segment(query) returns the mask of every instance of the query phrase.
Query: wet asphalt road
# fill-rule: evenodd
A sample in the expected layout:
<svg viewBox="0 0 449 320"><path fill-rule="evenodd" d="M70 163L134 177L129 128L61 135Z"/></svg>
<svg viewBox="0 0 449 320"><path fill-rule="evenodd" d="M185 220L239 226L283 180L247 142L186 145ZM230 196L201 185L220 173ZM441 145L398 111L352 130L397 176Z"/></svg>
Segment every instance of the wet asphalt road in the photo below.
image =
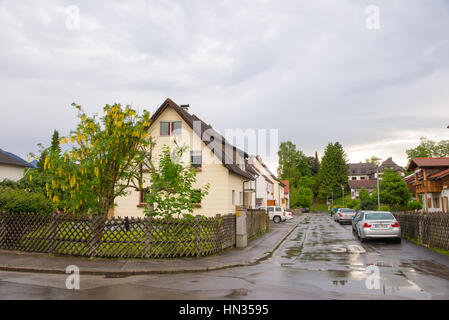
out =
<svg viewBox="0 0 449 320"><path fill-rule="evenodd" d="M81 276L81 289L75 291L65 289L66 275L36 274L8 272L0 272L0 299L194 299L449 299L449 257L437 253L405 241L400 244L381 241L371 242L361 244L352 233L350 225L341 226L333 221L329 215L323 213L309 215L279 248L272 257L254 266L228 269L204 273L132 276L123 278L108 278L100 276ZM368 274L367 270L379 271L378 282L373 278L376 274Z"/></svg>

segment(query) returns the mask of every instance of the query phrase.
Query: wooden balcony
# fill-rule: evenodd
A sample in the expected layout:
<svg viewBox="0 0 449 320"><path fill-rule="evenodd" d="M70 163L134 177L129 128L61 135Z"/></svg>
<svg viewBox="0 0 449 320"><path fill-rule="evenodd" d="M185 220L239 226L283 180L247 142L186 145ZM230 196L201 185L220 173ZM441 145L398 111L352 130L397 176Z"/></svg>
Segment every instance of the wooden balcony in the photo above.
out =
<svg viewBox="0 0 449 320"><path fill-rule="evenodd" d="M433 181L428 180L424 181L420 181L418 184L414 185L416 186L416 192L419 193L438 193L442 191L443 190L443 186L440 182L436 181Z"/></svg>

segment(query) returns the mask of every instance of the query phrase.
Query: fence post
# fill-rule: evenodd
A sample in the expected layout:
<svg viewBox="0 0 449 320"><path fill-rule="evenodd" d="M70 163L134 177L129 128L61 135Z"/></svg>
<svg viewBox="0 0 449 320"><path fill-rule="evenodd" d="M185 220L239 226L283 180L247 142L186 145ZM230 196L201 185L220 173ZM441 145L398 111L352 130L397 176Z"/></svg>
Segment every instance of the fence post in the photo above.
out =
<svg viewBox="0 0 449 320"><path fill-rule="evenodd" d="M200 223L201 215L197 215L195 216L194 225L194 247L196 257L201 255L201 250L200 246L201 242L201 225Z"/></svg>
<svg viewBox="0 0 449 320"><path fill-rule="evenodd" d="M221 241L222 239L221 225L223 222L222 220L220 223L221 215L217 213L215 218L217 223L216 224L216 247L215 252L217 252L221 251L222 247Z"/></svg>
<svg viewBox="0 0 449 320"><path fill-rule="evenodd" d="M244 209L238 209L236 212L236 247L239 248L245 248L247 245L247 238L246 217L246 210Z"/></svg>
<svg viewBox="0 0 449 320"><path fill-rule="evenodd" d="M90 244L89 257L94 257L98 255L99 253L99 246L100 246L105 224L103 217L95 213L92 217L92 224L91 229L92 227L91 239Z"/></svg>
<svg viewBox="0 0 449 320"><path fill-rule="evenodd" d="M5 215L6 217L5 213L1 212L0 213L0 248L3 248L5 235L6 235L6 230Z"/></svg>
<svg viewBox="0 0 449 320"><path fill-rule="evenodd" d="M57 216L56 212L51 214L50 233L50 238L51 244L50 249L50 253L55 254L56 253L57 243L57 229L58 225Z"/></svg>
<svg viewBox="0 0 449 320"><path fill-rule="evenodd" d="M150 258L151 256L150 252L151 252L152 241L150 240L152 239L151 216L147 216L145 220L145 229L146 233L145 244L146 244L145 255L146 258Z"/></svg>

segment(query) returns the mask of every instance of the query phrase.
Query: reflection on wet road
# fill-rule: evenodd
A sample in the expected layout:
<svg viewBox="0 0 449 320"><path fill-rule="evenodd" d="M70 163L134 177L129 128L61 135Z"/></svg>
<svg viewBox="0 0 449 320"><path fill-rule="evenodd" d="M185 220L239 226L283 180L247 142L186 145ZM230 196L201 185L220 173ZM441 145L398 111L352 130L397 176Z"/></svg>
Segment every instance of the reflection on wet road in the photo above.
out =
<svg viewBox="0 0 449 320"><path fill-rule="evenodd" d="M228 269L213 272L185 274L137 276L122 278L108 278L97 276L81 276L81 290L75 291L65 290L65 275L43 275L22 273L0 272L0 298L5 299L198 299L449 299L449 258L429 250L404 241L400 244L381 241L371 242L361 244L352 233L350 225L342 226L336 223L325 213L309 215L270 258L254 266Z"/></svg>

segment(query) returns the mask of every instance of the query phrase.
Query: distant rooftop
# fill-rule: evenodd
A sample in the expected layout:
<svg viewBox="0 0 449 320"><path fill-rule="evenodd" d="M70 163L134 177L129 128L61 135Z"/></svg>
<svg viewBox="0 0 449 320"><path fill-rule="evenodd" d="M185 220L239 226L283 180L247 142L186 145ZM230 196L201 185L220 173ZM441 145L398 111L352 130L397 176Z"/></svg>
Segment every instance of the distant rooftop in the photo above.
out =
<svg viewBox="0 0 449 320"><path fill-rule="evenodd" d="M13 166L34 168L34 166L26 161L20 157L16 155L6 151L2 149L0 149L0 164L12 165Z"/></svg>

